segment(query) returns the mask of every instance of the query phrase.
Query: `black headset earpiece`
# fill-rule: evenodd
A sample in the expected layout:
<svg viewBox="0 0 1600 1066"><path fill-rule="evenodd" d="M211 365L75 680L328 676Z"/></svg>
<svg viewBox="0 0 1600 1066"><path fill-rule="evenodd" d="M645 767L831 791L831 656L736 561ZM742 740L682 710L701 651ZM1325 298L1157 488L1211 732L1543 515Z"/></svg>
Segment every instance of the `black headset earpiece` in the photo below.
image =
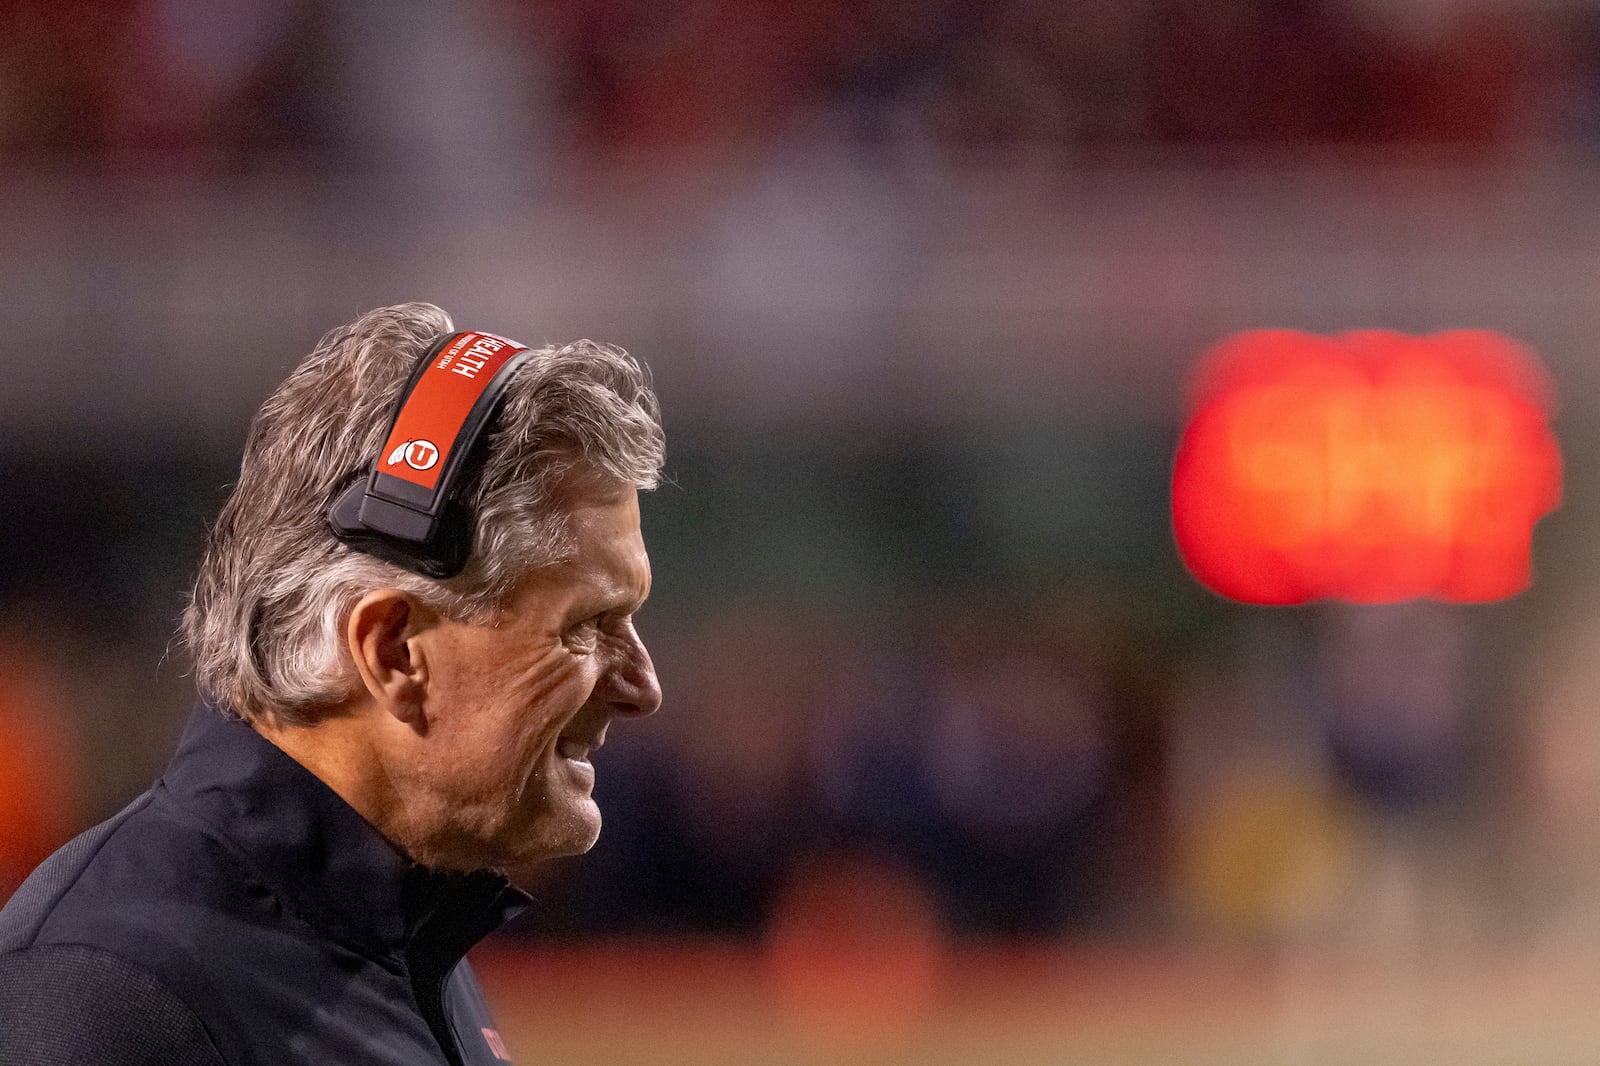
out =
<svg viewBox="0 0 1600 1066"><path fill-rule="evenodd" d="M330 507L328 518L336 537L351 547L431 578L453 577L465 566L473 541L474 517L461 496L481 455L486 438L513 373L532 355L526 346L493 334L466 330L444 335L423 355L402 393L384 445L370 463L356 474Z"/></svg>

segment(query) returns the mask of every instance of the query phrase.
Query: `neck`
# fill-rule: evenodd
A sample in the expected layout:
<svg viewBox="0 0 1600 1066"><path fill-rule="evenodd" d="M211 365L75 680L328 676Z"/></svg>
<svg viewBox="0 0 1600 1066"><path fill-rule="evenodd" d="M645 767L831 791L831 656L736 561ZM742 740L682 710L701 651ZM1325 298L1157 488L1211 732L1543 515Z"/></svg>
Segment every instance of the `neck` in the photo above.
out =
<svg viewBox="0 0 1600 1066"><path fill-rule="evenodd" d="M354 702L320 714L312 725L290 725L277 720L259 718L252 723L258 732L320 779L368 821L395 848L415 862L435 869L469 871L485 866L471 839L451 847L451 835L440 828L449 824L448 811L431 798L426 785L405 772L405 754L393 745L405 746L404 732L410 728L370 703ZM385 724L393 728L385 735Z"/></svg>
<svg viewBox="0 0 1600 1066"><path fill-rule="evenodd" d="M250 722L256 731L310 771L374 826L383 836L406 851L401 842L407 837L403 823L404 803L386 770L370 726L372 709L351 705L320 713L312 725L287 724L274 716L258 716Z"/></svg>

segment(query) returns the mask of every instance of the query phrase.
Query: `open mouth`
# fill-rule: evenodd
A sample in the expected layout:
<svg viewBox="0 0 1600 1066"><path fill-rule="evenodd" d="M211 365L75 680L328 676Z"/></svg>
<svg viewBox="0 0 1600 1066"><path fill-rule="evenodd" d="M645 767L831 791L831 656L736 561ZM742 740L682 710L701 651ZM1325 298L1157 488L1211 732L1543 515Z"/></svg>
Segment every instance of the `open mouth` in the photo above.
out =
<svg viewBox="0 0 1600 1066"><path fill-rule="evenodd" d="M561 757L572 761L587 762L591 754L600 744L597 740L579 738L559 737L556 746L556 751Z"/></svg>

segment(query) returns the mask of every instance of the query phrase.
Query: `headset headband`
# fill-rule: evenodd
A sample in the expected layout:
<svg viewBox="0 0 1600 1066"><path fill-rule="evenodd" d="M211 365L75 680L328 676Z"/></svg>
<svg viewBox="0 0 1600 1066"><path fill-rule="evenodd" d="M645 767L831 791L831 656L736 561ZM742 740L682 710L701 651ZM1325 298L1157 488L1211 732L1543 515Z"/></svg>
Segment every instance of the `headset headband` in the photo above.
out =
<svg viewBox="0 0 1600 1066"><path fill-rule="evenodd" d="M530 354L526 346L498 335L473 330L444 335L426 351L403 391L385 443L367 471L357 475L329 509L329 522L337 538L352 547L432 578L454 577L464 567L471 548L474 518L460 497L478 442L485 436L512 375Z"/></svg>

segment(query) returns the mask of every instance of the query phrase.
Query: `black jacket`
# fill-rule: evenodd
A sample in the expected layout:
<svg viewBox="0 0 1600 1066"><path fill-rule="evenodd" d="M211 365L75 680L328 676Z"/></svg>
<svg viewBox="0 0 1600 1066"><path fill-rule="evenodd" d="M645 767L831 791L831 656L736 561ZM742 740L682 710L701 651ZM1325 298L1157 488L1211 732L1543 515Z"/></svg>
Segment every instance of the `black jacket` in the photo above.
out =
<svg viewBox="0 0 1600 1066"><path fill-rule="evenodd" d="M441 874L412 864L321 780L243 723L201 706L191 718L177 752L160 781L118 815L75 839L37 869L0 913L0 1064L7 1066L219 1066L425 1066L502 1066L502 1045L465 955L468 948L526 904L528 898L495 873Z"/></svg>

